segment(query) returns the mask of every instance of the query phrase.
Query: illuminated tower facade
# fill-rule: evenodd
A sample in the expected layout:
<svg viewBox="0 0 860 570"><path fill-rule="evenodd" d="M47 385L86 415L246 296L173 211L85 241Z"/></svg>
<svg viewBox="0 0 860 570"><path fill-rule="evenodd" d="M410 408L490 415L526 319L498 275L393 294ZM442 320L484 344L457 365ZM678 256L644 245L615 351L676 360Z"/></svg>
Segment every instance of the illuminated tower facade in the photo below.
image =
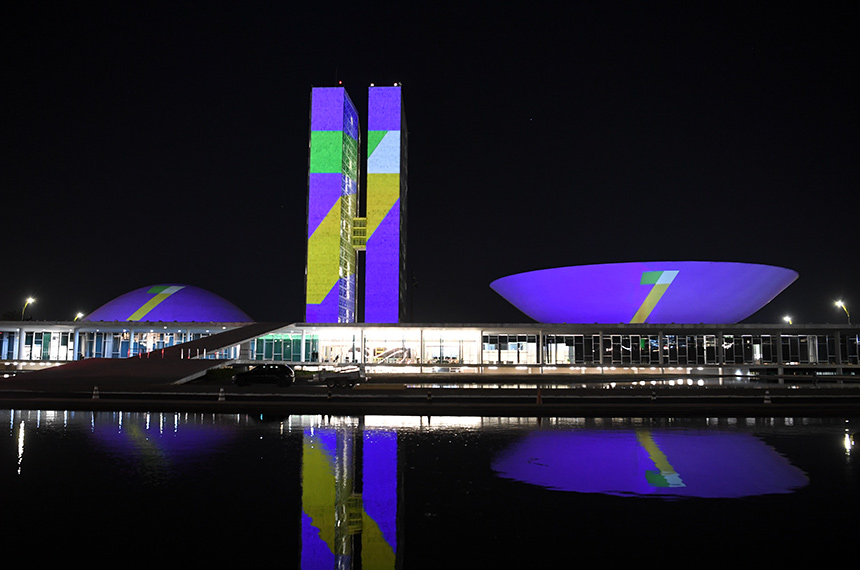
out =
<svg viewBox="0 0 860 570"><path fill-rule="evenodd" d="M311 94L308 218L308 240L306 274L306 322L333 323L355 323L356 307L356 254L352 242L353 224L358 212L358 195L360 130L358 112L344 88L313 88Z"/></svg>
<svg viewBox="0 0 860 570"><path fill-rule="evenodd" d="M368 96L367 171L366 200L366 241L364 295L364 316L367 323L396 323L405 321L406 267L407 132L400 85L391 87L370 87Z"/></svg>
<svg viewBox="0 0 860 570"><path fill-rule="evenodd" d="M406 195L407 135L400 85L390 87L370 87L368 95L367 170L365 216L359 217L359 150L361 141L358 113L344 88L313 88L311 94L311 112L308 211L308 240L306 274L306 323L354 323L357 315L357 251L365 251L363 278L364 321L371 323L397 323L405 321L406 275Z"/></svg>

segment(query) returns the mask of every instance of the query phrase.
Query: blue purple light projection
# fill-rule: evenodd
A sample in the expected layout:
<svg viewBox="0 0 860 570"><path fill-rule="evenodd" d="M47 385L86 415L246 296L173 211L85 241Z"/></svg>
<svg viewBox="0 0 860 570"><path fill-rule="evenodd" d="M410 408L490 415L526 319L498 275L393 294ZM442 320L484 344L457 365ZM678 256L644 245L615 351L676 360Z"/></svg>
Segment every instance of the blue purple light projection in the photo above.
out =
<svg viewBox="0 0 860 570"><path fill-rule="evenodd" d="M406 141L405 118L402 104L401 87L370 87L368 97L367 199L366 214L367 236L365 270L365 321L369 323L396 323L403 321L404 311L403 299L405 292L405 216L406 184L405 155Z"/></svg>
<svg viewBox="0 0 860 570"><path fill-rule="evenodd" d="M230 302L215 294L194 286L178 284L161 284L139 288L120 296L100 307L85 317L83 321L114 321L213 322L254 322L249 316Z"/></svg>
<svg viewBox="0 0 860 570"><path fill-rule="evenodd" d="M90 427L93 440L115 460L136 465L135 471L144 472L151 469L176 468L181 465L199 463L203 457L215 454L238 437L237 430L231 426L221 425L213 423L195 424L185 421L175 414L154 414L125 412L88 415L91 423Z"/></svg>
<svg viewBox="0 0 860 570"><path fill-rule="evenodd" d="M635 262L562 267L528 272L503 277L492 282L490 287L532 319L546 323L737 323L759 310L798 278L798 273L792 270L773 266L746 263L680 261L676 262Z"/></svg>
<svg viewBox="0 0 860 570"><path fill-rule="evenodd" d="M734 432L653 430L593 430L534 432L500 454L493 462L493 468L499 476L555 490L625 496L695 497L706 498L734 498L767 494L781 494L793 492L809 484L807 476L772 448L751 434Z"/></svg>
<svg viewBox="0 0 860 570"><path fill-rule="evenodd" d="M356 297L356 273L355 252L352 242L352 229L358 206L358 150L360 142L358 113L344 88L313 88L311 94L311 125L309 146L308 203L308 233L306 277L306 322L350 323L355 321Z"/></svg>
<svg viewBox="0 0 860 570"><path fill-rule="evenodd" d="M348 563L354 554L348 535L361 529L361 566L365 568L395 568L397 548L397 433L384 430L365 430L360 435L361 453L357 451L356 435L350 430L334 428L305 429L303 440L302 467L302 538L301 568L323 568L352 567ZM362 491L358 494L354 488L357 479L362 481Z"/></svg>

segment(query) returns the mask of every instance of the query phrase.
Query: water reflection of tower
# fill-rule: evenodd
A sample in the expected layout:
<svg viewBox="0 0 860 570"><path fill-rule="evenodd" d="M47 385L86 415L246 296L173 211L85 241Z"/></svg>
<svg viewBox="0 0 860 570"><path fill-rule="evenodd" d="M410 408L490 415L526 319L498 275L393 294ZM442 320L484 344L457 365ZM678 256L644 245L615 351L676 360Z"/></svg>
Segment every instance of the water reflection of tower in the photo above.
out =
<svg viewBox="0 0 860 570"><path fill-rule="evenodd" d="M397 468L397 438L394 432L364 429L363 420L345 419L341 422L332 421L329 425L305 429L303 441L302 488L302 568L396 568Z"/></svg>

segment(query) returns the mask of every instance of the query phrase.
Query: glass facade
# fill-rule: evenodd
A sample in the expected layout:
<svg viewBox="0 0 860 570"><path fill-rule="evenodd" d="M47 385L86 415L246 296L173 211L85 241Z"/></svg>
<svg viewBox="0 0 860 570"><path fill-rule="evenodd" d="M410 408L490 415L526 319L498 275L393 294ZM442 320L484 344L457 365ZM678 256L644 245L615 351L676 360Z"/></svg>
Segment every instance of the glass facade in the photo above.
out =
<svg viewBox="0 0 860 570"><path fill-rule="evenodd" d="M288 333L284 334L269 334L255 339L251 341L253 359L256 360L301 362L306 360L310 360L319 353L319 339L315 336L307 336L300 333Z"/></svg>
<svg viewBox="0 0 860 570"><path fill-rule="evenodd" d="M358 113L344 88L313 88L311 94L311 125L309 147L308 235L306 277L306 322L329 323L353 323L356 317L356 254L353 245L353 222L358 213L358 191L360 131Z"/></svg>
<svg viewBox="0 0 860 570"><path fill-rule="evenodd" d="M137 331L128 329L117 331L90 331L80 332L78 338L78 358L126 358L159 350L208 336L209 332L181 330L175 331ZM225 349L223 357L238 357L238 352L232 349Z"/></svg>
<svg viewBox="0 0 860 570"><path fill-rule="evenodd" d="M483 364L538 364L537 335L533 334L511 334L482 334Z"/></svg>
<svg viewBox="0 0 860 570"><path fill-rule="evenodd" d="M818 367L823 370L860 366L860 335L855 328L794 327L791 335L773 326L718 327L708 326L666 330L630 328L625 325L585 331L576 325L545 330L539 325L512 325L490 330L472 326L399 326L295 324L204 356L208 358L290 362L315 365L364 364L393 370L417 367L422 371L441 369L507 370L512 369L639 367ZM127 358L192 341L214 333L205 329L76 329L72 323L35 327L5 322L10 326L0 332L0 359L7 361L61 362L85 358Z"/></svg>

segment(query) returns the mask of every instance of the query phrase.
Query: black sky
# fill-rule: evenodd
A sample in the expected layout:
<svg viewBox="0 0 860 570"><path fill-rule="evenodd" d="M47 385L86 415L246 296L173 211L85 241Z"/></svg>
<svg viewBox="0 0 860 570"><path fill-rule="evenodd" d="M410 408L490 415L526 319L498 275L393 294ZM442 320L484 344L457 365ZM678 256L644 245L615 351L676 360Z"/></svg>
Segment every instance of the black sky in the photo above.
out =
<svg viewBox="0 0 860 570"><path fill-rule="evenodd" d="M792 8L780 3L571 2L560 8L534 1L509 7L463 2L344 4L336 2L156 2L20 3L3 9L2 199L3 232L0 312L20 310L28 294L39 299L28 311L37 319L69 319L134 288L166 281L197 285L230 299L257 320L302 321L309 93L312 86L331 86L342 80L364 118L368 84L402 83L409 130L409 264L415 276L413 319L417 322L529 322L487 286L492 280L511 273L564 265L644 260L710 260L766 263L796 269L801 277L749 322L775 322L788 313L798 322L845 322L833 301L842 297L860 320L860 268L856 225L860 210L859 3L811 3Z"/></svg>

